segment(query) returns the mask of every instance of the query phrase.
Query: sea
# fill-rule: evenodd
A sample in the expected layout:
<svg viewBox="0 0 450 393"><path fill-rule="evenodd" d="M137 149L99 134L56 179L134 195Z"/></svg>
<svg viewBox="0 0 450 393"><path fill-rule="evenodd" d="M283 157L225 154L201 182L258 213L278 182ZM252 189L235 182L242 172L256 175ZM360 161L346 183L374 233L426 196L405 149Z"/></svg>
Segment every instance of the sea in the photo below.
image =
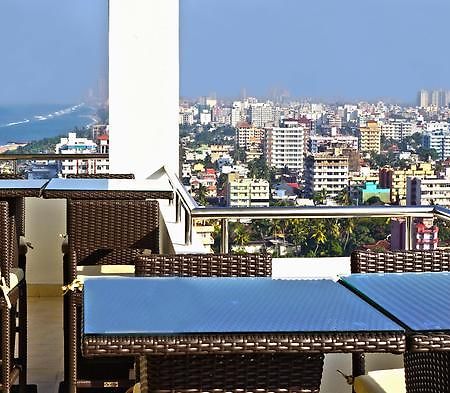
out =
<svg viewBox="0 0 450 393"><path fill-rule="evenodd" d="M80 128L89 126L96 123L94 118L97 109L82 102L73 104L59 105L24 105L4 106L0 105L0 146L10 142L23 143L64 134L72 130L76 127Z"/></svg>

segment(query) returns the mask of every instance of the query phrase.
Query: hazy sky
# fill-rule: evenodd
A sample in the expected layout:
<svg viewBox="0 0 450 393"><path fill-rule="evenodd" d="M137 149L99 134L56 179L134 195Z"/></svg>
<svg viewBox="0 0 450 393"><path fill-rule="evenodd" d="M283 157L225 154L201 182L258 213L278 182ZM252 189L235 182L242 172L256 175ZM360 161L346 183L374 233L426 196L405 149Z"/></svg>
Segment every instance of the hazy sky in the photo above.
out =
<svg viewBox="0 0 450 393"><path fill-rule="evenodd" d="M86 94L89 88L98 86L98 79L107 77L107 25L108 17L107 0L0 0L0 104L23 103L78 103Z"/></svg>
<svg viewBox="0 0 450 393"><path fill-rule="evenodd" d="M420 88L450 88L450 0L180 0L181 28L181 95L193 97L213 93L224 96L238 96L245 86L248 95L265 96L274 88L287 88L294 97L369 99L389 97L402 101L413 102Z"/></svg>

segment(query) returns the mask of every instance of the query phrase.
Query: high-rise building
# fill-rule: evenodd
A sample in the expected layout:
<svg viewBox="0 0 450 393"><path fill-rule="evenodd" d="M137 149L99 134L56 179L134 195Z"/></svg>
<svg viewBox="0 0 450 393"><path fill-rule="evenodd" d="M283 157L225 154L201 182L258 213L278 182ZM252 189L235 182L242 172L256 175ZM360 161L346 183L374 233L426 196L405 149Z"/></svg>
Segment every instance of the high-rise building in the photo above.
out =
<svg viewBox="0 0 450 393"><path fill-rule="evenodd" d="M304 153L304 127L299 125L299 120L284 120L280 127L271 127L266 129L266 159L269 166L281 169L285 167L297 171L300 175L303 171Z"/></svg>
<svg viewBox="0 0 450 393"><path fill-rule="evenodd" d="M314 193L319 192L323 190L327 193L327 197L331 198L336 197L339 193L341 191L348 186L349 175L348 168L348 157L341 154L340 149L335 149L335 151L322 153L318 153L310 155L306 158L305 163L304 180L305 178L305 196L311 198L313 197Z"/></svg>
<svg viewBox="0 0 450 393"><path fill-rule="evenodd" d="M250 121L253 127L263 127L270 126L274 124L274 113L272 105L265 103L255 103L250 105Z"/></svg>
<svg viewBox="0 0 450 393"><path fill-rule="evenodd" d="M377 121L372 120L368 120L365 126L360 126L358 135L359 139L359 150L362 152L374 152L378 154L380 153L381 145L381 130Z"/></svg>
<svg viewBox="0 0 450 393"><path fill-rule="evenodd" d="M441 91L435 90L431 92L431 105L435 107L439 107L441 106L440 103Z"/></svg>
<svg viewBox="0 0 450 393"><path fill-rule="evenodd" d="M231 125L234 127L239 123L246 121L246 110L243 103L240 101L234 101L233 104L231 111Z"/></svg>
<svg viewBox="0 0 450 393"><path fill-rule="evenodd" d="M418 103L419 107L423 108L427 108L430 104L430 100L429 93L427 90L420 90L418 94Z"/></svg>

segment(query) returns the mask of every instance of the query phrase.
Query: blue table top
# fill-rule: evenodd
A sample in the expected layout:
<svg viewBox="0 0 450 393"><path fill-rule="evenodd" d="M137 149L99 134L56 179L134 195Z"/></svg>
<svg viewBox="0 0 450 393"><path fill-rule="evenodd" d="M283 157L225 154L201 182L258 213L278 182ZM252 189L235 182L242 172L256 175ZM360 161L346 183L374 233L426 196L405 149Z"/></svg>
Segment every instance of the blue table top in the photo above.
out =
<svg viewBox="0 0 450 393"><path fill-rule="evenodd" d="M369 298L412 330L417 331L431 331L450 330L450 273L434 272L430 273L399 273L377 274L356 274L340 278L346 283Z"/></svg>
<svg viewBox="0 0 450 393"><path fill-rule="evenodd" d="M403 331L403 329L343 286L330 280L276 280L269 278L187 278L173 277L167 278L103 277L86 279L84 286L84 333L98 335L109 334L113 335L128 334L167 335L176 334L221 333L327 332L378 331Z"/></svg>
<svg viewBox="0 0 450 393"><path fill-rule="evenodd" d="M164 179L151 180L139 179L81 179L73 178L67 179L59 178L55 178L50 180L50 181L46 187L46 191L130 191L137 192L160 191L173 191L173 190L168 181Z"/></svg>
<svg viewBox="0 0 450 393"><path fill-rule="evenodd" d="M0 179L0 188L3 189L40 189L44 187L48 183L49 179Z"/></svg>

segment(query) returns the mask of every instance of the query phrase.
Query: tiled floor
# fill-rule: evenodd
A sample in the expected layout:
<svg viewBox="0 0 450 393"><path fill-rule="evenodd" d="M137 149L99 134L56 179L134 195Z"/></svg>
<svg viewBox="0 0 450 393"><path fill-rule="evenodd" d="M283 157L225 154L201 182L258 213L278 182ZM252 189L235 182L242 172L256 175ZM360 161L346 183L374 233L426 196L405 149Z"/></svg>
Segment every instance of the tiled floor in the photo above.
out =
<svg viewBox="0 0 450 393"><path fill-rule="evenodd" d="M29 297L28 302L28 383L38 385L38 393L58 393L59 382L63 379L63 337L62 314L62 297Z"/></svg>

